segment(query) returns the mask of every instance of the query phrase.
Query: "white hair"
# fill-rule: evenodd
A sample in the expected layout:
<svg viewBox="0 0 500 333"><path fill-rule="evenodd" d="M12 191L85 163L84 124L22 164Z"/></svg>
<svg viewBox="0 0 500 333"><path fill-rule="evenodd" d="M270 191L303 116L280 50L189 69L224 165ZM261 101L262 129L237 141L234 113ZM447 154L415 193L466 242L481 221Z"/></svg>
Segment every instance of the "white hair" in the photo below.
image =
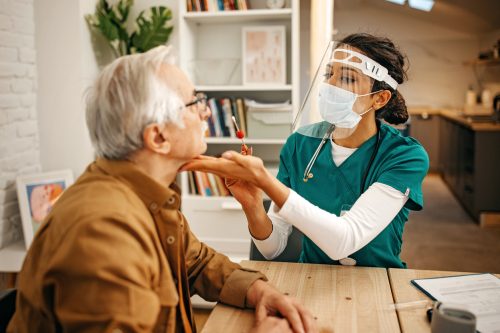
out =
<svg viewBox="0 0 500 333"><path fill-rule="evenodd" d="M103 157L109 159L125 159L133 152L143 147L143 132L146 126L153 123L173 123L183 128L180 112L184 104L178 94L168 87L160 75L159 70L162 65L175 63L169 47L160 46L145 53L126 56L117 59L103 69L93 86L89 89L86 101L86 120L91 140L97 157Z"/></svg>

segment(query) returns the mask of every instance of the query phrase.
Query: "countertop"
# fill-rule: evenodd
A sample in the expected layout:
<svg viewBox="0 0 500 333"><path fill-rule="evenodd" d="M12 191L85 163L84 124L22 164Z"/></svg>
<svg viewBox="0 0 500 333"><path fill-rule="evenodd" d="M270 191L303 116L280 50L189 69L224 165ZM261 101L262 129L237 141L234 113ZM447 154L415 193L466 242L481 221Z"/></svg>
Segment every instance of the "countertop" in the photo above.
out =
<svg viewBox="0 0 500 333"><path fill-rule="evenodd" d="M410 115L415 116L419 116L426 117L432 115L438 115L455 122L460 124L474 131L479 131L483 132L490 131L500 131L500 123L480 121L474 121L467 115L463 115L461 109L441 108L412 107L409 107L408 110Z"/></svg>

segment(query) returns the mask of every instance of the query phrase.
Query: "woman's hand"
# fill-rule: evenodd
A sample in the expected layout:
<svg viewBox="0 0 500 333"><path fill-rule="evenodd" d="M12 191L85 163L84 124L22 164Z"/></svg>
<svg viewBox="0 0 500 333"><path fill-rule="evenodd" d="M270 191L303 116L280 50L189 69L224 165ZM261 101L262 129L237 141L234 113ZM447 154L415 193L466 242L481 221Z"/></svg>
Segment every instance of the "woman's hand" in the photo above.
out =
<svg viewBox="0 0 500 333"><path fill-rule="evenodd" d="M253 209L255 205L262 206L262 191L256 186L249 182L241 180L229 179L226 178L226 185L229 190L237 201L240 202L243 207L247 209Z"/></svg>
<svg viewBox="0 0 500 333"><path fill-rule="evenodd" d="M228 151L223 154L221 158L217 158L208 156L200 156L184 165L181 169L181 171L194 170L216 174L224 178L242 180L258 187L262 187L262 184L266 182L266 178L272 177L265 168L263 162L260 158L248 155L246 156L240 154L234 151Z"/></svg>
<svg viewBox="0 0 500 333"><path fill-rule="evenodd" d="M259 158L252 156L245 156L233 151L228 151L223 154L221 158L205 156L201 156L185 164L180 171L193 170L212 173L216 174L224 178L231 178L245 181L262 189L277 206L280 209L289 196L290 190L272 175L269 172L264 166L263 161Z"/></svg>
<svg viewBox="0 0 500 333"><path fill-rule="evenodd" d="M261 206L262 198L262 193L260 189L254 185L246 181L236 179L228 178L224 178L226 186L238 202L240 202L245 209L253 209L258 208L254 206ZM252 147L249 147L243 144L241 150L241 155L247 156L252 155L253 151Z"/></svg>

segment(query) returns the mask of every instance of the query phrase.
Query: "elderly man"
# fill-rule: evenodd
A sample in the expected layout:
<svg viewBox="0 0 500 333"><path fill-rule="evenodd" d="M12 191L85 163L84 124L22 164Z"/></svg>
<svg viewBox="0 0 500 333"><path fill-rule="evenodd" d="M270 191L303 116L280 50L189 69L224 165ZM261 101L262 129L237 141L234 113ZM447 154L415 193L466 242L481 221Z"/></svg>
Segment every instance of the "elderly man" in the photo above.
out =
<svg viewBox="0 0 500 333"><path fill-rule="evenodd" d="M7 332L195 332L190 296L197 293L207 300L218 301L234 306L256 308L256 332L290 331L301 332L316 330L311 316L297 301L283 295L269 285L261 273L247 270L200 242L190 230L186 220L180 211L180 192L174 181L180 167L207 149L203 139L205 121L210 114L204 95L195 94L193 85L181 71L171 63L168 48L159 47L146 53L117 59L103 70L88 96L86 117L91 139L98 158L59 199L41 226L28 253L18 280L17 308ZM273 316L279 314L285 319Z"/></svg>

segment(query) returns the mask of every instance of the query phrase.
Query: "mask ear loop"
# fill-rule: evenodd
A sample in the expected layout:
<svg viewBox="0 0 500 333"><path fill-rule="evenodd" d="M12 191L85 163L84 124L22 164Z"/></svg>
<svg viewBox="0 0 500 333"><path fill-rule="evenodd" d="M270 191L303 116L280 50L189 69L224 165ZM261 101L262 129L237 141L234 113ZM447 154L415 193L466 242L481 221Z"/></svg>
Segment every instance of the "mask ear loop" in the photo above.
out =
<svg viewBox="0 0 500 333"><path fill-rule="evenodd" d="M367 96L378 93L379 92L383 91L383 89L380 89L380 90L366 94L359 95L358 94L356 98L360 97ZM359 114L359 116L362 116L367 113L372 109L374 109L376 111L373 107L374 106L370 106L370 108L369 108L365 111Z"/></svg>

